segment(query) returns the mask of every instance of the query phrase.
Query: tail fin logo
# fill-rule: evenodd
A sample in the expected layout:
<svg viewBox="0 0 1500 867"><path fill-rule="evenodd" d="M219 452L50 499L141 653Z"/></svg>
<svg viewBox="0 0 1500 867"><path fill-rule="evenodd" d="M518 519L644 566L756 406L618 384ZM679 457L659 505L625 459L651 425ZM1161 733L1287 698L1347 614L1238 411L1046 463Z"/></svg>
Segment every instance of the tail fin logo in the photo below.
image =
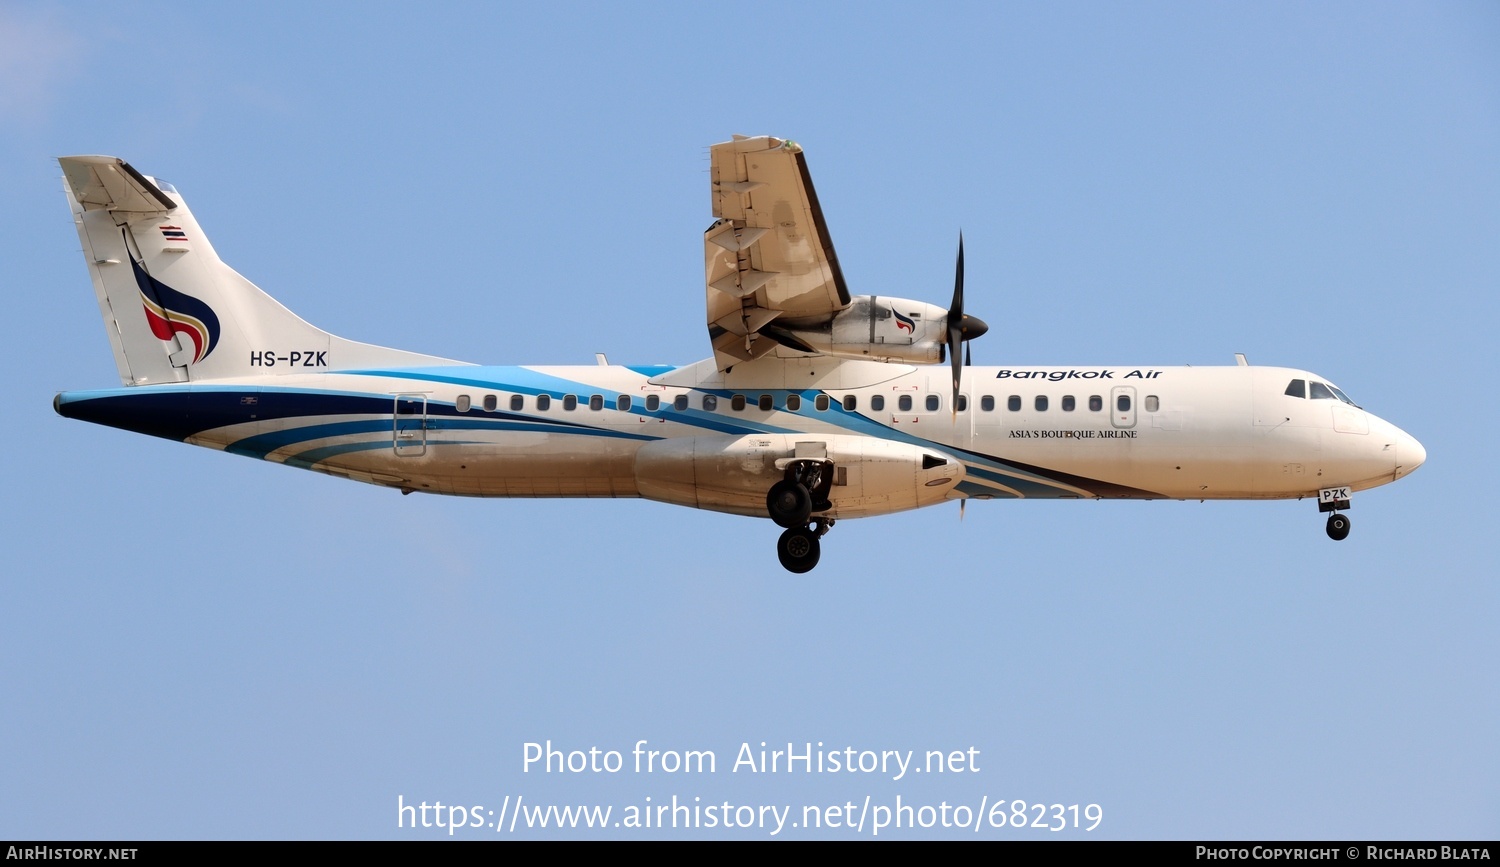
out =
<svg viewBox="0 0 1500 867"><path fill-rule="evenodd" d="M216 347L220 334L220 323L214 311L203 301L175 290L148 274L132 258L132 265L149 325L153 334L161 340L168 341L176 335L184 335L193 344L193 357L190 363L202 362Z"/></svg>

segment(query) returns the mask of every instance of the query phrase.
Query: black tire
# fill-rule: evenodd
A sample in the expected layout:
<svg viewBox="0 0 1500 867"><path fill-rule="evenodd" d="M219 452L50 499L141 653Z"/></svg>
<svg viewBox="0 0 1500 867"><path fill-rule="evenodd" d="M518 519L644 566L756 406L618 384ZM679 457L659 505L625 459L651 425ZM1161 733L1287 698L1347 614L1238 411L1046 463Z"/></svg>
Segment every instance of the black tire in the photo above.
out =
<svg viewBox="0 0 1500 867"><path fill-rule="evenodd" d="M1351 527L1350 519L1345 515L1335 512L1330 515L1327 524L1327 533L1330 538L1337 541L1344 540L1349 535Z"/></svg>
<svg viewBox="0 0 1500 867"><path fill-rule="evenodd" d="M767 495L766 501L767 511L772 520L779 526L788 529L804 527L808 524L812 508L811 494L806 487L799 483L783 479L773 485Z"/></svg>
<svg viewBox="0 0 1500 867"><path fill-rule="evenodd" d="M820 541L815 531L802 527L787 529L780 537L777 544L777 552L781 565L790 572L801 574L808 572L816 566L820 558Z"/></svg>

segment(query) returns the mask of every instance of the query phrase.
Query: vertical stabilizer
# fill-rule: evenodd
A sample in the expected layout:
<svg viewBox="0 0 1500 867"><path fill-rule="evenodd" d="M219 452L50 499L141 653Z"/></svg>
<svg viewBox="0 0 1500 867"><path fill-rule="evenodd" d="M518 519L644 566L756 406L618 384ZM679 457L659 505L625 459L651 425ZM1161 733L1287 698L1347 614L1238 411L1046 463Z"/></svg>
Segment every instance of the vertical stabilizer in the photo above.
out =
<svg viewBox="0 0 1500 867"><path fill-rule="evenodd" d="M364 344L336 337L305 322L220 260L180 195L170 184L143 175L119 158L104 156L60 157L69 200L120 375L126 386L374 366L415 366L456 363L451 360Z"/></svg>

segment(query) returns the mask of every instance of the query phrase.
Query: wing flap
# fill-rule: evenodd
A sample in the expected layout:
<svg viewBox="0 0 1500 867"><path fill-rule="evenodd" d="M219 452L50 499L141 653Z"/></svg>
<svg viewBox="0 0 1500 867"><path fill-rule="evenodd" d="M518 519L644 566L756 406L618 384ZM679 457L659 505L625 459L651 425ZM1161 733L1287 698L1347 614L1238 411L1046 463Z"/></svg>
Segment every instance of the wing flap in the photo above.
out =
<svg viewBox="0 0 1500 867"><path fill-rule="evenodd" d="M771 319L815 326L850 305L849 297L800 146L793 142L766 136L752 138L737 136L731 141L711 146L711 199L716 222L705 234L706 311L720 368L769 352L772 341L758 332ZM735 336L733 342L724 338L725 331Z"/></svg>

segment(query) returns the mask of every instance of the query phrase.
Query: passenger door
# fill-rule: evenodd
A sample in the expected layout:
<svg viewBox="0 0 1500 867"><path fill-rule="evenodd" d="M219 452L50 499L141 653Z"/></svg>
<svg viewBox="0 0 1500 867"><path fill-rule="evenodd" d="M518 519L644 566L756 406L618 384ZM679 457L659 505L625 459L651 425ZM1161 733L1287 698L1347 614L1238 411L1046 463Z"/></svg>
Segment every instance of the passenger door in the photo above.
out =
<svg viewBox="0 0 1500 867"><path fill-rule="evenodd" d="M409 457L425 455L426 435L426 406L427 396L423 394L397 394L394 399L393 422L393 449L396 456Z"/></svg>

